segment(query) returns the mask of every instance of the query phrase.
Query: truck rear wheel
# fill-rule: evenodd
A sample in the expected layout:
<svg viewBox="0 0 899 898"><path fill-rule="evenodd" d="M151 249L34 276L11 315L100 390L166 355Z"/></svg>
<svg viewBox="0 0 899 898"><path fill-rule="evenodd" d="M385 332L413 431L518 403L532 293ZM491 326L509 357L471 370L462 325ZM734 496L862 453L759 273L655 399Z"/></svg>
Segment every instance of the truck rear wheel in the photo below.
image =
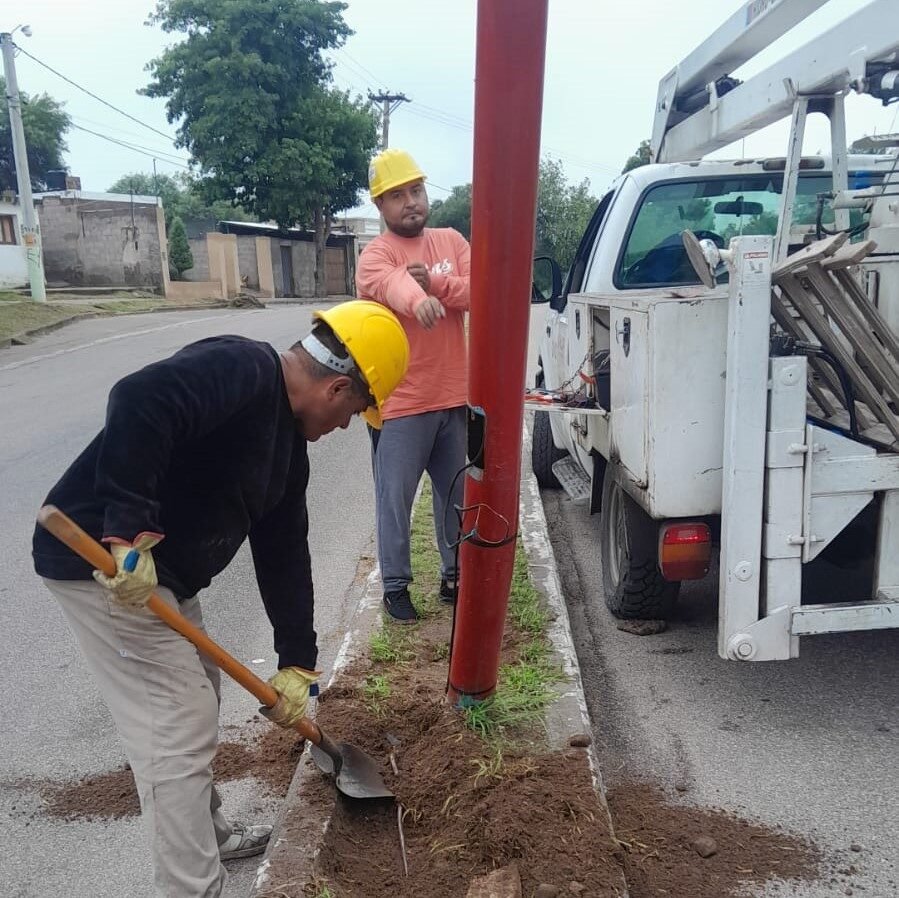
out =
<svg viewBox="0 0 899 898"><path fill-rule="evenodd" d="M665 580L658 565L658 524L617 484L609 464L604 474L600 531L602 574L606 605L615 617L626 619L665 619L671 614L677 599L680 583Z"/></svg>
<svg viewBox="0 0 899 898"><path fill-rule="evenodd" d="M535 411L532 432L532 446L531 456L532 468L540 488L558 488L560 484L552 470L552 465L567 455L566 451L556 448L553 439L549 413L544 411Z"/></svg>

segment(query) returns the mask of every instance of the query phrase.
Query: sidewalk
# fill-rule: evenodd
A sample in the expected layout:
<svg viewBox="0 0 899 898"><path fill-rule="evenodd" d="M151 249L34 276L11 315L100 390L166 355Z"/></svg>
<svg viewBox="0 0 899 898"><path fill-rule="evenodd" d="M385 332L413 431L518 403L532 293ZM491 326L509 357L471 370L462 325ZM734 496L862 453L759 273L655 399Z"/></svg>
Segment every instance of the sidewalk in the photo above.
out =
<svg viewBox="0 0 899 898"><path fill-rule="evenodd" d="M367 724L360 724L353 694L369 695L389 677L389 667L372 663L373 647L398 629L382 630L381 585L375 570L358 589L358 608L319 703L317 719L333 738L358 744L383 764L386 781L397 794L397 800L356 802L342 798L305 753L294 775L270 849L259 867L251 898L285 898L380 895L472 896L569 895L628 896L596 756L588 736L590 728L576 655L537 484L524 460L520 504L520 527L528 578L541 596L551 665L562 670L542 719L543 737L526 752L506 748L495 764L488 745L489 772L475 759L476 769L442 772L468 751L478 753L479 738L461 724L462 715L441 704L447 664L438 640L449 635L450 611L427 614L417 629L432 655L423 672L408 652L401 679L414 681L411 703L391 710L390 701L402 702L385 688L381 707ZM397 814L402 818L409 873L404 875ZM450 790L444 808L436 813L428 805L443 788ZM513 861L490 882L482 874ZM397 765L397 776L390 778L389 756ZM355 890L347 891L347 881L356 881ZM440 818L429 828L429 814ZM508 631L502 661L507 661ZM416 587L424 579L416 569ZM426 731L415 743L418 729Z"/></svg>

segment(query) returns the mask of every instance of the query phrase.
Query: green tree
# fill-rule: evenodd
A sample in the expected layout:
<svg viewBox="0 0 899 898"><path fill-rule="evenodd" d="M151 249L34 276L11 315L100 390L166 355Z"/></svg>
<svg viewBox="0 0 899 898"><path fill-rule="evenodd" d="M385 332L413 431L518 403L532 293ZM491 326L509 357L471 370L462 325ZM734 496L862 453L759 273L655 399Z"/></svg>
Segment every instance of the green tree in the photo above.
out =
<svg viewBox="0 0 899 898"><path fill-rule="evenodd" d="M429 217L429 225L433 227L451 227L463 234L466 238L470 240L471 219L472 185L466 184L453 187L451 193L444 199L434 201L431 205L431 211Z"/></svg>
<svg viewBox="0 0 899 898"><path fill-rule="evenodd" d="M564 271L570 266L582 236L598 201L590 194L590 181L586 179L576 185L568 184L561 162L548 157L541 160L539 169L535 253L549 255L555 259Z"/></svg>
<svg viewBox="0 0 899 898"><path fill-rule="evenodd" d="M250 221L254 219L242 208L226 200L207 202L200 183L187 173L173 175L136 172L121 176L108 188L108 192L126 194L131 193L149 196L158 196L162 199L167 229L176 215L184 220L199 219Z"/></svg>
<svg viewBox="0 0 899 898"><path fill-rule="evenodd" d="M71 124L69 116L64 112L62 104L45 94L30 97L20 91L23 127L26 141L30 176L33 190L42 190L46 189L46 172L53 170L65 169L63 154L67 149L64 137ZM0 189L17 190L17 183L9 115L5 113L0 116ZM6 81L0 76L0 91L5 97Z"/></svg>
<svg viewBox="0 0 899 898"><path fill-rule="evenodd" d="M535 243L535 253L553 256L564 270L571 264L583 233L596 206L597 200L590 194L590 182L586 179L576 186L568 184L561 161L546 158L541 160L539 169ZM429 225L436 227L453 227L468 238L471 231L471 212L472 184L455 186L447 198L432 204Z"/></svg>
<svg viewBox="0 0 899 898"><path fill-rule="evenodd" d="M193 267L194 262L188 241L184 224L181 218L176 216L172 221L169 229L168 242L169 268L172 275L175 279L180 279L183 272Z"/></svg>
<svg viewBox="0 0 899 898"><path fill-rule="evenodd" d="M629 157L624 166L622 173L623 174L634 169L651 163L651 153L650 142L647 138L640 143L635 153Z"/></svg>
<svg viewBox="0 0 899 898"><path fill-rule="evenodd" d="M178 144L188 149L199 168L202 191L207 198L227 199L263 220L274 219L282 227L301 226L314 228L316 248L316 295L325 293L324 251L333 214L356 204L359 190L367 184L367 164L377 145L377 117L368 103L330 88L329 65L322 52L342 45L351 32L341 16L347 4L322 0L160 0L150 20L167 32L187 35L148 65L152 80L143 93L151 97L166 97L169 122L178 122Z"/></svg>

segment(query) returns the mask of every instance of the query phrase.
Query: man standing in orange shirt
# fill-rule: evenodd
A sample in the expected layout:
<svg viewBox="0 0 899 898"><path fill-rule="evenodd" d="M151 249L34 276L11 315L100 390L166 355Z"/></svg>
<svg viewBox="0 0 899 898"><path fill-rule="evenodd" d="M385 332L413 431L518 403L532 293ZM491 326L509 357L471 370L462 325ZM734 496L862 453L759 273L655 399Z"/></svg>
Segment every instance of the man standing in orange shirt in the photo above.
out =
<svg viewBox="0 0 899 898"><path fill-rule="evenodd" d="M453 229L426 228L429 206L424 174L407 152L389 148L373 159L369 171L370 193L388 229L365 248L360 257L356 276L357 296L383 303L397 314L411 345L408 374L382 409L383 428L372 434L378 549L386 612L395 622L412 623L419 618L407 590L411 581L410 520L415 491L425 470L432 480L435 529L441 556L441 601L453 603L455 595L455 550L450 547L458 537L458 520L453 508L462 503L463 479L457 475L466 462L467 349L464 317L469 308L470 248L464 237Z"/></svg>

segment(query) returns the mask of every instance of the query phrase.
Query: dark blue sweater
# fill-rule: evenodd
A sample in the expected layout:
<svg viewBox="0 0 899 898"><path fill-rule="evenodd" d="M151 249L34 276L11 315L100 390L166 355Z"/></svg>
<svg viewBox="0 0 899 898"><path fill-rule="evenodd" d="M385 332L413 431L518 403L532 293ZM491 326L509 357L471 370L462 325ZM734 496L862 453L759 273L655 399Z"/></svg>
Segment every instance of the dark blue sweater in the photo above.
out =
<svg viewBox="0 0 899 898"><path fill-rule="evenodd" d="M95 538L117 537L130 542L141 532L162 533L165 538L153 551L159 582L182 600L194 596L228 565L245 539L249 537L259 589L272 626L280 666L315 667L317 655L306 501L309 467L306 444L291 411L279 356L271 345L232 335L192 343L171 357L150 365L120 380L110 392L104 428L65 473L46 497ZM91 568L38 525L33 540L34 569L43 577L59 580L91 579Z"/></svg>

